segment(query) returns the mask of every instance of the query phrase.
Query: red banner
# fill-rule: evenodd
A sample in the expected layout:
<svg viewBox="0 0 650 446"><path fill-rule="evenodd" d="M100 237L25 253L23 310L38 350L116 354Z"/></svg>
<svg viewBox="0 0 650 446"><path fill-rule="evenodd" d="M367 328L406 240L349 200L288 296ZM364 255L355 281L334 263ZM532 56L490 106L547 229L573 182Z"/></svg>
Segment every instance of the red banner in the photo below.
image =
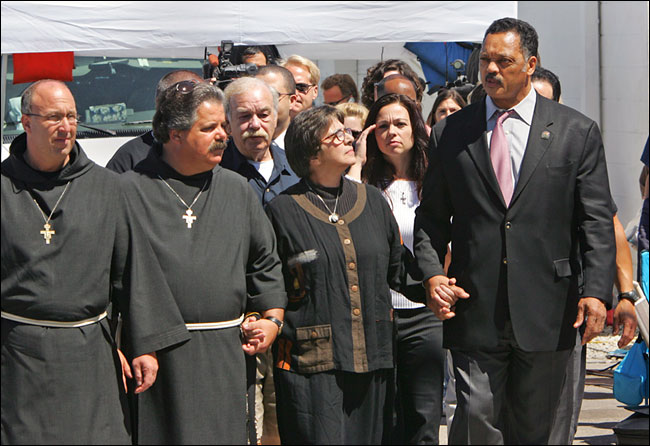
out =
<svg viewBox="0 0 650 446"><path fill-rule="evenodd" d="M72 81L73 78L72 71L74 67L74 52L51 52L49 53L22 53L13 55L14 75L13 84L32 82L44 79L53 79L63 81Z"/></svg>

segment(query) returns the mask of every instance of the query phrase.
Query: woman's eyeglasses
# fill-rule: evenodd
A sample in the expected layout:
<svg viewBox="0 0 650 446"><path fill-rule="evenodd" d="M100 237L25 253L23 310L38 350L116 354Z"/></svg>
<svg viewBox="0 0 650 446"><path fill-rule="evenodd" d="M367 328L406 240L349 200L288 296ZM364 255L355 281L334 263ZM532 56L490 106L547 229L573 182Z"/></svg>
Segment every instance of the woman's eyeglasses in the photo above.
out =
<svg viewBox="0 0 650 446"><path fill-rule="evenodd" d="M333 142L334 141L341 143L345 142L345 136L348 135L352 136L353 135L353 131L349 128L342 128L320 140L322 141L320 142L326 142L324 141L330 138L333 138Z"/></svg>

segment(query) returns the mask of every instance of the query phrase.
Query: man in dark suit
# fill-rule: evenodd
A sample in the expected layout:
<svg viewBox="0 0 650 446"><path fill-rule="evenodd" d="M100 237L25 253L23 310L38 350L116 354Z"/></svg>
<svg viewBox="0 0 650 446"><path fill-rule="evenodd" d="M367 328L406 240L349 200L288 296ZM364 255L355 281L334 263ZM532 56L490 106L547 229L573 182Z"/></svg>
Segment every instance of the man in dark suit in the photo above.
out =
<svg viewBox="0 0 650 446"><path fill-rule="evenodd" d="M586 324L582 341L583 345L601 332L611 299L615 257L612 206L601 136L596 124L578 112L537 95L530 82L537 63L537 33L528 23L514 19L495 20L486 32L480 55L480 76L488 97L442 120L432 131L430 149L430 168L425 180L422 203L416 214L415 253L423 275L429 308L444 322L444 346L452 350L458 404L450 433L449 444L488 443L547 443L577 326ZM453 251L448 277L442 266L449 241ZM584 272L578 266L581 258Z"/></svg>

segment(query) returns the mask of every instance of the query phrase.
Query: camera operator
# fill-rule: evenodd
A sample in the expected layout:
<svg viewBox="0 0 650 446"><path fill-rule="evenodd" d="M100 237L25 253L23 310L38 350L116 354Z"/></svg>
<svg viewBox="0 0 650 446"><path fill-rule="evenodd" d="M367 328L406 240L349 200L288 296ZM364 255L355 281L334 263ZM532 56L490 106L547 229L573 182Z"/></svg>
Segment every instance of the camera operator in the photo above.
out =
<svg viewBox="0 0 650 446"><path fill-rule="evenodd" d="M240 45L233 47L233 55L232 59L234 64L247 64L251 63L259 67L271 65L276 65L276 61L280 56L278 51L275 45L262 45L256 46Z"/></svg>
<svg viewBox="0 0 650 446"><path fill-rule="evenodd" d="M255 76L259 67L254 63L245 63L237 64L233 63L235 56L234 46L232 41L222 41L219 50L219 56L208 53L207 47L205 51L205 62L203 66L204 78L208 80L213 84L224 90L232 80L242 77L249 76ZM266 57L262 53L261 55L266 62ZM259 57L254 60L260 60Z"/></svg>

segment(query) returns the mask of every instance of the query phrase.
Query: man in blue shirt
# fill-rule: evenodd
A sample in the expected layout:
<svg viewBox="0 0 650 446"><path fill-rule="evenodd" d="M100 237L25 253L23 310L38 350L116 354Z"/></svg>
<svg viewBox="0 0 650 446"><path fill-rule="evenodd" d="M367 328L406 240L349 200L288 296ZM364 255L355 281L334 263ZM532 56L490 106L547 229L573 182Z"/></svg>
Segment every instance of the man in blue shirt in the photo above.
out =
<svg viewBox="0 0 650 446"><path fill-rule="evenodd" d="M224 154L221 166L234 171L246 177L264 205L299 180L288 164L284 151L272 142L277 123L278 105L278 93L261 80L253 78L242 78L234 81L225 89L226 101L226 112L231 139Z"/></svg>

